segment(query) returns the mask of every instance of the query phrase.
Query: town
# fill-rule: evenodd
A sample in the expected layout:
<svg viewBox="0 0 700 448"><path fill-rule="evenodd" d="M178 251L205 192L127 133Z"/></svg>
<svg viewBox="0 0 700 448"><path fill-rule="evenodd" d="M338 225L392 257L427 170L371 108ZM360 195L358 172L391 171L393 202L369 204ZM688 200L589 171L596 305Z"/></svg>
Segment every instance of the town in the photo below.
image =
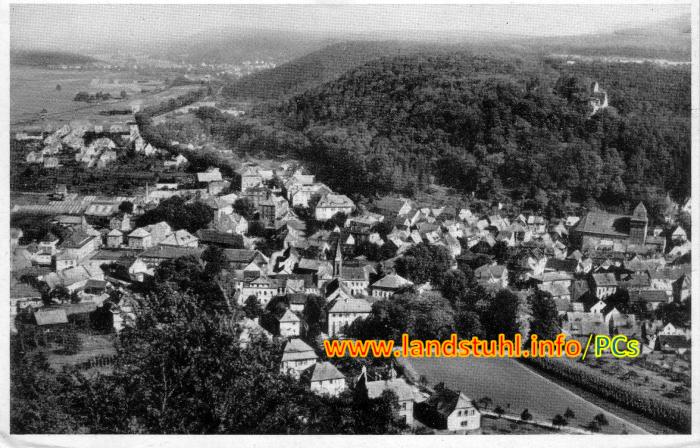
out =
<svg viewBox="0 0 700 448"><path fill-rule="evenodd" d="M482 415L504 414L502 406L492 410L456 389L427 387L408 363L398 361L386 372L352 374L321 355L323 340L358 336L356 321L369 321L377 304L407 293L425 297L459 295L460 282L473 283L487 299L506 291L522 299L539 294L555 307L555 330L585 341L589 334L623 334L639 340L644 351L640 359L624 362L624 377L690 378L690 240L677 218L690 212L690 201L680 206L669 199L664 222L651 223L643 202L622 216L592 209L584 214L546 219L538 214L516 213L502 203L477 203L459 208L433 207L400 197L386 197L361 206L319 181L300 164L284 162L267 167L250 164L241 165L235 177L226 178L217 166L189 175L185 170L190 161L181 153L155 148L141 138L136 123L122 127L66 126L30 136L20 131L14 138L27 144L25 163L61 171L61 159L73 159L87 168L103 169L127 151L159 161L171 179L144 186L133 196L98 196L72 193L65 184L56 184L52 192L15 195L11 212L20 224L11 229L12 264L11 303L12 329L28 347L63 346L66 355L53 357L56 365L75 364L84 369L109 369L114 350L105 334L118 333L133 322L144 290L166 264L170 270L182 263L217 267L216 285L244 331L241 341L259 337L284 341L279 371L294 376L316 393L334 395L362 384L371 399L390 389L398 396L401 420L410 428L469 432L480 431ZM517 306L518 331L526 337L536 310ZM95 320L100 322L99 350L78 341L95 339ZM683 396L682 385L674 393Z"/></svg>
<svg viewBox="0 0 700 448"><path fill-rule="evenodd" d="M454 443L474 435L667 435L692 438L692 221L697 211L691 197L693 34L688 5L365 5L16 5L10 6L9 232L10 236L9 423L11 437L62 434L317 435L433 435ZM455 341L523 344L507 356L455 356L411 352L412 346L434 347ZM385 353L349 350L335 354L329 347L369 347L372 343L391 348ZM613 341L615 350L600 350L596 341ZM545 350L548 342L565 348L564 353Z"/></svg>

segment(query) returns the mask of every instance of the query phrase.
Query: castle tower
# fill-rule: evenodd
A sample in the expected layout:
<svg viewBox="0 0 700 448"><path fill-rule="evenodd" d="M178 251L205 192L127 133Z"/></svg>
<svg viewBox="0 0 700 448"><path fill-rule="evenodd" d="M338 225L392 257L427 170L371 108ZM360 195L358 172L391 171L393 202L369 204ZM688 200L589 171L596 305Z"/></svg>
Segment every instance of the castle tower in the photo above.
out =
<svg viewBox="0 0 700 448"><path fill-rule="evenodd" d="M629 243L637 245L645 245L648 226L647 210L641 201L635 208L631 217L630 218L630 234Z"/></svg>

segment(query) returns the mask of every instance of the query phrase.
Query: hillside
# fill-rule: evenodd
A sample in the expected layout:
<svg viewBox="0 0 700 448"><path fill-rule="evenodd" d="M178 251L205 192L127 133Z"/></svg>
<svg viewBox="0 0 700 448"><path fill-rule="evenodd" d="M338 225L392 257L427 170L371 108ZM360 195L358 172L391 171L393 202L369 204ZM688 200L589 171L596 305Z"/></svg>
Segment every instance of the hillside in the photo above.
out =
<svg viewBox="0 0 700 448"><path fill-rule="evenodd" d="M227 86L223 91L224 95L231 98L248 98L271 99L295 93L300 93L307 89L336 78L346 71L379 57L414 52L427 45L393 42L368 42L356 41L334 44L281 65L273 69L260 72L243 78Z"/></svg>
<svg viewBox="0 0 700 448"><path fill-rule="evenodd" d="M304 160L321 179L337 190L358 197L397 192L411 196L435 183L486 199L507 195L516 200L526 199L532 207L561 209L572 201L623 209L630 203L644 198L649 205L664 198L667 191L679 201L690 195L690 70L688 66L664 67L656 65L597 62L569 65L561 60L531 57L486 56L460 51L378 58L352 69L337 78L281 102L264 104L242 121L207 113L205 123L213 135L238 153L294 156ZM591 82L598 81L608 91L610 107L592 116L589 102Z"/></svg>
<svg viewBox="0 0 700 448"><path fill-rule="evenodd" d="M11 51L10 61L12 65L17 65L43 67L58 65L81 65L99 62L99 60L91 57L73 53L66 52L52 51L22 50Z"/></svg>
<svg viewBox="0 0 700 448"><path fill-rule="evenodd" d="M317 50L331 43L328 39L313 38L299 33L284 33L272 31L253 31L243 32L239 30L231 33L222 32L198 35L174 42L165 49L154 47L150 50L156 53L164 52L164 56L168 59L181 61L194 64L207 63L218 63L239 64L245 61L265 60L281 63L297 58Z"/></svg>

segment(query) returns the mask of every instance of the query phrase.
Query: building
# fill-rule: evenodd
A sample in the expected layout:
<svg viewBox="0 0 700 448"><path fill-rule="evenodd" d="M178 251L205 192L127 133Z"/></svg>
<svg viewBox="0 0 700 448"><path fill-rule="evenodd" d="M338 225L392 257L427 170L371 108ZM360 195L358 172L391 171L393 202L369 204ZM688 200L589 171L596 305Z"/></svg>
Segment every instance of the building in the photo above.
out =
<svg viewBox="0 0 700 448"><path fill-rule="evenodd" d="M280 371L284 374L286 373L298 378L301 372L314 365L318 360L318 356L312 348L299 338L293 338L288 341L284 349L280 367Z"/></svg>
<svg viewBox="0 0 700 448"><path fill-rule="evenodd" d="M384 298L390 297L395 293L401 289L413 285L412 282L396 274L389 274L379 280L371 285L371 292L373 297Z"/></svg>
<svg viewBox="0 0 700 448"><path fill-rule="evenodd" d="M463 430L470 431L479 429L481 421L481 414L466 395L459 391L454 391L446 387L442 384L438 384L435 388L435 392L426 400L416 406L416 415L419 420L429 426L438 429L445 429L449 431L458 431Z"/></svg>
<svg viewBox="0 0 700 448"><path fill-rule="evenodd" d="M199 239L184 229L181 229L176 231L165 237L159 244L163 246L186 247L190 247L194 248L198 247L199 243Z"/></svg>
<svg viewBox="0 0 700 448"><path fill-rule="evenodd" d="M573 239L580 244L582 249L596 249L613 248L615 243L619 243L625 246L631 245L642 246L647 245L648 219L645 206L640 202L630 216L613 214L601 211L590 211L577 223L572 232Z"/></svg>
<svg viewBox="0 0 700 448"><path fill-rule="evenodd" d="M153 246L152 235L144 228L137 228L127 236L128 243L128 247L132 249L140 250L144 250Z"/></svg>
<svg viewBox="0 0 700 448"><path fill-rule="evenodd" d="M107 234L107 248L120 248L124 241L123 234L120 230L114 229Z"/></svg>
<svg viewBox="0 0 700 448"><path fill-rule="evenodd" d="M508 285L508 269L503 265L499 265L495 263L484 265L474 270L474 276L478 283L484 287L491 287L506 288Z"/></svg>
<svg viewBox="0 0 700 448"><path fill-rule="evenodd" d="M598 273L591 275L591 289L598 299L602 300L614 294L617 290L618 284L614 274L610 273Z"/></svg>
<svg viewBox="0 0 700 448"><path fill-rule="evenodd" d="M338 194L327 194L321 198L317 204L315 210L315 218L319 221L325 221L331 218L338 213L342 213L349 216L355 209L355 205L347 196Z"/></svg>
<svg viewBox="0 0 700 448"><path fill-rule="evenodd" d="M301 332L301 321L297 315L288 309L286 309L284 313L277 318L279 325L279 335L286 338L299 337Z"/></svg>
<svg viewBox="0 0 700 448"><path fill-rule="evenodd" d="M310 381L310 390L319 394L327 394L333 396L338 396L347 388L345 376L332 364L326 361L314 364L312 375Z"/></svg>
<svg viewBox="0 0 700 448"><path fill-rule="evenodd" d="M70 253L73 258L77 259L81 259L98 250L100 246L100 240L97 236L89 235L82 231L74 231L69 237L65 239L61 245L61 249L66 253Z"/></svg>
<svg viewBox="0 0 700 448"><path fill-rule="evenodd" d="M327 312L328 326L328 333L330 337L340 337L344 336L344 330L358 318L367 318L371 312L372 307L366 300L358 298L339 297L330 304Z"/></svg>
<svg viewBox="0 0 700 448"><path fill-rule="evenodd" d="M241 176L241 191L243 192L250 188L261 186L263 185L263 179L259 172L256 168L250 167L243 172Z"/></svg>
<svg viewBox="0 0 700 448"><path fill-rule="evenodd" d="M397 378L395 370L391 368L390 379L370 381L367 377L366 367L364 365L358 378L356 388L360 389L364 388L369 399L374 399L379 398L385 390L391 390L397 397L399 408L399 415L409 427L414 426L414 406L417 400L421 398L417 390L411 386L402 378Z"/></svg>

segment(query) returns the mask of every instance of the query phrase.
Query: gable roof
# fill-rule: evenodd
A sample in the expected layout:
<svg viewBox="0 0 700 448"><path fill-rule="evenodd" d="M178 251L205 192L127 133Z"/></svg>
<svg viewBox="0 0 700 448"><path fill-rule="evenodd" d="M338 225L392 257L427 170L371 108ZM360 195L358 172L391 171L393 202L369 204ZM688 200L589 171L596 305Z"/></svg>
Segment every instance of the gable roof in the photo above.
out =
<svg viewBox="0 0 700 448"><path fill-rule="evenodd" d="M301 321L297 315L288 309L286 309L284 313L279 317L278 318L279 323L288 322L296 323L301 322Z"/></svg>
<svg viewBox="0 0 700 448"><path fill-rule="evenodd" d="M469 398L460 391L454 391L444 386L442 389L438 390L427 399L425 403L431 408L439 414L445 417L449 417L456 409L474 408L474 406Z"/></svg>
<svg viewBox="0 0 700 448"><path fill-rule="evenodd" d="M370 313L372 309L370 303L363 299L359 298L346 297L340 297L334 301L329 309L328 313Z"/></svg>
<svg viewBox="0 0 700 448"><path fill-rule="evenodd" d="M62 324L68 323L67 315L65 308L42 308L34 311L34 317L37 325L41 326L45 325Z"/></svg>
<svg viewBox="0 0 700 448"><path fill-rule="evenodd" d="M412 285L414 283L402 277L397 274L390 274L385 276L370 286L374 288L397 289L406 286Z"/></svg>
<svg viewBox="0 0 700 448"><path fill-rule="evenodd" d="M345 379L345 377L332 363L325 361L320 363L316 363L314 366L313 373L311 378L311 382L315 382L338 379Z"/></svg>

